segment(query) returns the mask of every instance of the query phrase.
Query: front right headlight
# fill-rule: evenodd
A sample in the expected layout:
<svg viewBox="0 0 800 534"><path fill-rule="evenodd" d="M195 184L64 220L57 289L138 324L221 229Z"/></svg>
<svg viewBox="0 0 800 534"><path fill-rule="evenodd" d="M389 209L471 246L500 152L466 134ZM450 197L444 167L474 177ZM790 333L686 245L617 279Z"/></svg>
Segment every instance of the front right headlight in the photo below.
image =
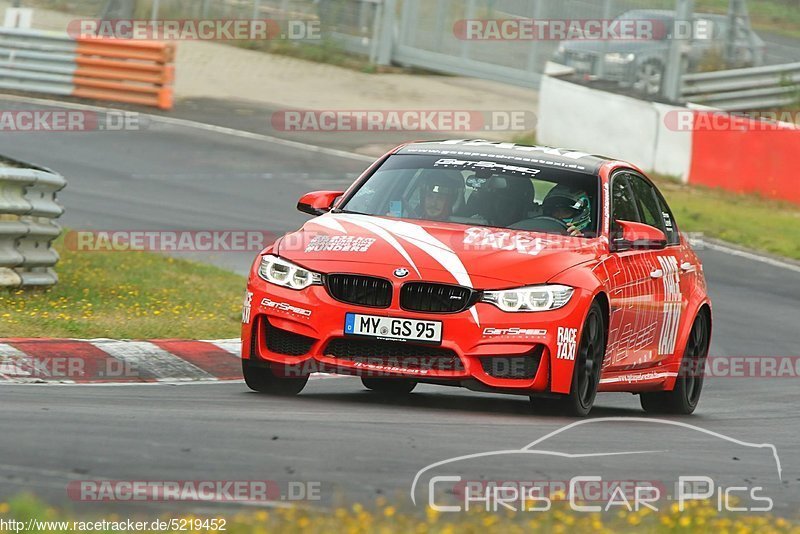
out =
<svg viewBox="0 0 800 534"><path fill-rule="evenodd" d="M626 54L618 53L609 53L605 55L605 60L607 63L622 64L627 64L632 62L635 58L635 54L631 53Z"/></svg>
<svg viewBox="0 0 800 534"><path fill-rule="evenodd" d="M305 269L280 257L268 254L263 256L258 272L261 278L273 284L296 290L301 290L312 285L322 285L322 274Z"/></svg>
<svg viewBox="0 0 800 534"><path fill-rule="evenodd" d="M546 311L558 309L566 305L575 291L572 287L560 285L541 285L539 286L530 286L508 290L494 291L485 291L481 301L495 305L500 309L507 312L527 312Z"/></svg>

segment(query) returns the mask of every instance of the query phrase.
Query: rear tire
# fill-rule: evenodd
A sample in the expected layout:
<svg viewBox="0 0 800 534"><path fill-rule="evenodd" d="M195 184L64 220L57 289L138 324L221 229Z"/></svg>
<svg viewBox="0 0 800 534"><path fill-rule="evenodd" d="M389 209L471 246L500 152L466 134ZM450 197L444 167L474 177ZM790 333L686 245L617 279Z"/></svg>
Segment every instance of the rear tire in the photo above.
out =
<svg viewBox="0 0 800 534"><path fill-rule="evenodd" d="M581 338L577 351L570 394L555 398L541 398L531 397L531 402L536 410L548 413L580 417L585 417L592 409L596 396L606 348L606 338L605 323L601 306L595 301L591 306L583 327Z"/></svg>
<svg viewBox="0 0 800 534"><path fill-rule="evenodd" d="M379 393L393 395L402 395L411 393L418 383L412 379L394 378L385 378L361 377L362 384L369 390Z"/></svg>
<svg viewBox="0 0 800 534"><path fill-rule="evenodd" d="M252 390L261 393L279 396L294 396L300 393L304 388L308 380L308 375L301 377L281 377L275 374L269 366L259 366L254 364L248 360L242 359L242 366L243 374L246 385Z"/></svg>
<svg viewBox="0 0 800 534"><path fill-rule="evenodd" d="M689 415L694 412L699 402L704 381L704 371L710 343L710 326L708 317L706 313L700 313L696 318L689 336L680 369L673 391L646 393L640 394L640 402L643 409L648 413L659 414Z"/></svg>

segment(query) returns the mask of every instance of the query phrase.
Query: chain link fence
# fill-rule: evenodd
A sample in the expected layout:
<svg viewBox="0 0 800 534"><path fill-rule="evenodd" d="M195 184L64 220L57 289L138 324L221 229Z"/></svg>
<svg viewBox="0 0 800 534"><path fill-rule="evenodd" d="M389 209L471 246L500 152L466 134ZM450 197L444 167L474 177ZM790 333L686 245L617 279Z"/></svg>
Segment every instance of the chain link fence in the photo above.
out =
<svg viewBox="0 0 800 534"><path fill-rule="evenodd" d="M443 73L471 76L531 87L537 86L549 60L572 67L584 81L615 84L651 98L666 96L669 101L680 98L680 73L711 71L763 65L768 54L764 41L751 29L745 0L720 1L718 12L728 6L728 13L709 16L692 11L694 0L20 0L24 6L55 9L81 16L148 19L264 19L313 22L319 27L320 38L291 41L288 46L320 46L361 56L376 64L387 65L391 63ZM715 40L678 39L668 32L660 38L633 42L610 39L518 38L466 38L463 31L471 22L485 23L493 21L602 22L637 19L661 20L666 27L680 21L694 24L701 18L709 19L717 30ZM272 44L248 43L253 48L272 50ZM800 0L779 0L789 5Z"/></svg>

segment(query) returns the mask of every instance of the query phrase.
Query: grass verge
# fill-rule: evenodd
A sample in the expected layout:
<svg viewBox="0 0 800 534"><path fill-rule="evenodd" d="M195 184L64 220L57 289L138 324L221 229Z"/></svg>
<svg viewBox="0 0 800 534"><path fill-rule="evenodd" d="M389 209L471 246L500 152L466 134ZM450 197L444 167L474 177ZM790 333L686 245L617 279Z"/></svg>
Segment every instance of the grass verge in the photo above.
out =
<svg viewBox="0 0 800 534"><path fill-rule="evenodd" d="M546 512L508 513L504 510L497 513L476 512L440 514L428 507L426 513L401 511L381 498L374 506L369 509L360 504L323 511L293 508L279 508L214 517L204 516L191 516L164 518L167 522L171 519L186 520L189 532L214 532L202 523L211 519L224 519L224 531L232 534L256 532L306 533L348 532L354 534L380 532L463 533L588 532L614 533L619 532L679 533L686 532L740 532L799 533L800 527L796 522L768 515L724 514L718 512L713 502L689 501L681 512L676 503L659 512L643 507L639 512L593 513L573 512L563 501L554 501L552 509ZM61 511L47 507L33 497L21 496L7 503L0 503L0 518L31 524L49 522L49 529L39 528L30 531L65 532L75 531L73 521L101 521L95 517L78 519ZM126 518L107 516L106 521L126 522ZM112 526L105 528L93 529L99 532L111 532ZM153 518L139 520L152 524ZM152 532L151 528L145 527L141 532Z"/></svg>
<svg viewBox="0 0 800 534"><path fill-rule="evenodd" d="M756 31L762 30L800 39L800 4L786 0L758 0L747 4L753 27ZM730 0L696 0L695 11L702 12L727 13Z"/></svg>
<svg viewBox="0 0 800 534"><path fill-rule="evenodd" d="M717 189L683 185L670 178L653 176L673 211L682 232L698 233L756 250L767 252L800 261L800 233L796 230L800 225L800 207L783 202L765 199L752 195L742 195Z"/></svg>
<svg viewBox="0 0 800 534"><path fill-rule="evenodd" d="M100 337L145 339L156 338L216 339L238 337L241 317L241 298L245 285L244 278L215 267L145 252L78 252L65 249L62 239L54 245L62 256L57 268L60 280L55 287L44 290L0 290L0 337L68 337L89 338Z"/></svg>

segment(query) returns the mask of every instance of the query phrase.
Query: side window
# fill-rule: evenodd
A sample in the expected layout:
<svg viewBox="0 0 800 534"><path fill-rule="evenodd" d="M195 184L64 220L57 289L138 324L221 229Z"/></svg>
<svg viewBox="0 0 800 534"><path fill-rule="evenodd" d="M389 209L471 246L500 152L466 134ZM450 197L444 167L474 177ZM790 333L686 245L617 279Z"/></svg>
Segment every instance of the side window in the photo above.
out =
<svg viewBox="0 0 800 534"><path fill-rule="evenodd" d="M621 173L614 176L612 182L612 192L611 190L612 202L611 235L612 239L621 231L615 221L620 220L638 222L640 221L635 201L629 186L628 177L628 173Z"/></svg>
<svg viewBox="0 0 800 534"><path fill-rule="evenodd" d="M668 245L676 245L680 244L680 233L672 213L662 195L656 191L656 196L664 223L666 236L667 236Z"/></svg>
<svg viewBox="0 0 800 534"><path fill-rule="evenodd" d="M659 229L665 232L664 220L661 214L661 210L653 187L640 177L636 175L629 175L629 182L635 196L641 217L641 222Z"/></svg>

